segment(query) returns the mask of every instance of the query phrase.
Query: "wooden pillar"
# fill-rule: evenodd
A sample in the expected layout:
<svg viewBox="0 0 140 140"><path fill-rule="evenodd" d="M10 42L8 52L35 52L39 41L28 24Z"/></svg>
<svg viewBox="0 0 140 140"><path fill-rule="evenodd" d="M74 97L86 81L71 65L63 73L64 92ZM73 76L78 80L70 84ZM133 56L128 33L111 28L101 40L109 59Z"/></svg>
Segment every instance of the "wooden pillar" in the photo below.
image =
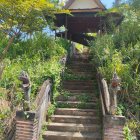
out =
<svg viewBox="0 0 140 140"><path fill-rule="evenodd" d="M55 40L56 38L56 28L55 30Z"/></svg>
<svg viewBox="0 0 140 140"><path fill-rule="evenodd" d="M68 30L67 32L68 21L68 17L66 13L65 20L65 29L66 27L65 35L65 39L67 39L67 34Z"/></svg>

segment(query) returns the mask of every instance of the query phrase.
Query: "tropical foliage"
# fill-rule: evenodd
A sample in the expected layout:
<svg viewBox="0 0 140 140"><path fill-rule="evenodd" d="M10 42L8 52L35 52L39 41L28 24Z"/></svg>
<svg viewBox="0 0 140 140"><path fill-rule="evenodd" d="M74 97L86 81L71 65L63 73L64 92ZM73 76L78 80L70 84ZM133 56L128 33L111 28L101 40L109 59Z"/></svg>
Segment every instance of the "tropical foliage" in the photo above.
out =
<svg viewBox="0 0 140 140"><path fill-rule="evenodd" d="M23 95L20 84L21 84L18 79L20 72L24 70L29 74L31 81L32 88L31 93L31 101L33 101L41 85L47 78L51 78L54 83L53 89L56 94L59 86L60 78L60 74L63 67L60 63L60 59L66 55L69 44L67 41L60 39L55 39L43 33L43 29L49 26L53 26L53 19L55 18L54 14L57 12L69 12L67 11L61 10L62 3L61 5L58 0L1 0L0 3L0 107L1 105L0 112L0 138L2 138L4 128L7 122L3 121L8 119L13 111L14 111L16 107L21 107L22 105Z"/></svg>
<svg viewBox="0 0 140 140"><path fill-rule="evenodd" d="M14 40L28 35L32 36L35 31L41 31L49 25L50 26L54 25L53 24L53 19L55 18L54 14L57 12L67 12L63 10L61 10L61 6L58 1L54 0L1 0L0 3L0 31L4 33L3 36L6 37L7 37L8 41L5 45L0 57L0 63L1 63L6 54Z"/></svg>
<svg viewBox="0 0 140 140"><path fill-rule="evenodd" d="M0 100L10 103L10 107L6 106L9 108L3 108L0 113L0 121L2 121L8 117L10 112L18 106L22 106L23 95L20 84L21 84L19 80L18 79L20 72L24 70L25 71L29 74L31 82L32 87L31 94L31 102L33 102L38 92L39 88L42 84L47 78L51 78L53 82L54 88L53 86L54 93L56 93L57 94L60 81L60 74L63 68L63 67L60 63L60 59L66 55L67 51L66 52L66 47L70 44L64 40L60 39L56 39L56 40L52 37L48 37L46 34L42 33L38 33L33 36L33 38L14 43L11 47L6 57L3 62L5 66L0 82ZM8 109L7 111L3 112L3 109ZM31 107L34 107L33 103Z"/></svg>
<svg viewBox="0 0 140 140"><path fill-rule="evenodd" d="M133 135L137 134L135 133L140 133L140 124L138 120L140 105L140 27L140 17L139 19L140 10L138 5L140 5L140 1L138 0L134 0L130 3L120 5L117 10L123 13L124 17L125 17L123 21L119 27L115 28L114 28L113 32L106 33L104 36L98 37L95 43L91 43L93 56L93 60L96 64L98 68L98 69L106 79L108 83L109 84L113 74L115 68L117 72L122 81L121 82L121 91L119 95L118 96L119 102L119 106L121 106L121 112L130 119L128 122L128 127L130 127L130 132L133 132ZM130 136L128 140L135 139ZM133 123L129 124L133 121ZM127 130L129 129L124 129Z"/></svg>

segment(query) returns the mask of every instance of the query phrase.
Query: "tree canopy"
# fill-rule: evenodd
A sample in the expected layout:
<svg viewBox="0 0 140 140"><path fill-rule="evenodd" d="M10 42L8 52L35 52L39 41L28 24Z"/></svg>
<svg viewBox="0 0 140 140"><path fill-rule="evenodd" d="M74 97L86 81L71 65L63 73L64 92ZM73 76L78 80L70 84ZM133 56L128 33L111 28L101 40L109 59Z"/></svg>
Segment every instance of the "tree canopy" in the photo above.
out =
<svg viewBox="0 0 140 140"><path fill-rule="evenodd" d="M57 12L61 12L64 10L61 10L61 4L56 0L1 0L0 3L0 32L4 33L5 34L4 38L8 37L9 38L9 42L8 43L5 47L0 58L0 61L1 63L6 54L9 48L13 42L16 37L18 37L23 34L31 34L36 31L40 31L48 25L50 25L52 20L55 16L53 15Z"/></svg>
<svg viewBox="0 0 140 140"><path fill-rule="evenodd" d="M22 31L22 32L31 33L34 31L38 31L43 29L42 28L46 27L46 25L49 21L49 19L46 23L46 20L44 16L44 14L46 14L51 17L54 15L55 9L55 5L48 0L1 0L0 3L0 30L1 30L10 35L16 35Z"/></svg>

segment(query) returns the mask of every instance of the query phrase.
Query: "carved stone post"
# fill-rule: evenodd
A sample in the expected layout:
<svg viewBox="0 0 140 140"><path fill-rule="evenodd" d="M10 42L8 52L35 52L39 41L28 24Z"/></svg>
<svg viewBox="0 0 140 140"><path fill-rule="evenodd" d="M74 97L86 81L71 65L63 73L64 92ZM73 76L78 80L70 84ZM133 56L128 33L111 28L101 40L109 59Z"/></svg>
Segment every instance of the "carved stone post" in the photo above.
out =
<svg viewBox="0 0 140 140"><path fill-rule="evenodd" d="M98 31L97 35L100 36L101 36L101 30L98 30Z"/></svg>
<svg viewBox="0 0 140 140"><path fill-rule="evenodd" d="M73 42L70 48L70 57L76 56L75 55L76 52L75 43Z"/></svg>
<svg viewBox="0 0 140 140"><path fill-rule="evenodd" d="M65 55L64 57L60 59L60 64L64 66L65 66L67 61L67 57ZM63 68L60 75L61 75L62 79L64 77L65 67L63 67Z"/></svg>
<svg viewBox="0 0 140 140"><path fill-rule="evenodd" d="M121 80L120 79L117 75L116 70L113 75L113 77L111 81L110 88L109 87L110 91L110 113L111 115L115 115L117 107L117 93L120 89L120 84Z"/></svg>
<svg viewBox="0 0 140 140"><path fill-rule="evenodd" d="M24 111L29 111L30 109L30 99L31 85L30 79L28 75L25 71L23 71L20 73L19 80L22 81L22 88L24 93L23 106Z"/></svg>

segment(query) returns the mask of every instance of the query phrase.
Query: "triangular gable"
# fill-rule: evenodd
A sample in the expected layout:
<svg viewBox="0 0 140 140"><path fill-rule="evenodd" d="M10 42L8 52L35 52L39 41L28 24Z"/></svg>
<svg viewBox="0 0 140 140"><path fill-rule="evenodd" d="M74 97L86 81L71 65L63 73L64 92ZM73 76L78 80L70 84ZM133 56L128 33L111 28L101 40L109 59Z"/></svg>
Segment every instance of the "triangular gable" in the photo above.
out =
<svg viewBox="0 0 140 140"><path fill-rule="evenodd" d="M100 8L105 10L106 8L100 0L94 0L98 5Z"/></svg>
<svg viewBox="0 0 140 140"><path fill-rule="evenodd" d="M70 9L69 8L75 0L69 0L65 3L67 4L63 7L66 9Z"/></svg>
<svg viewBox="0 0 140 140"><path fill-rule="evenodd" d="M96 8L103 9L104 11L105 8L103 4L102 4L100 0L68 0L68 1L65 6L64 8L67 9L72 9L70 10L75 9L92 9Z"/></svg>

